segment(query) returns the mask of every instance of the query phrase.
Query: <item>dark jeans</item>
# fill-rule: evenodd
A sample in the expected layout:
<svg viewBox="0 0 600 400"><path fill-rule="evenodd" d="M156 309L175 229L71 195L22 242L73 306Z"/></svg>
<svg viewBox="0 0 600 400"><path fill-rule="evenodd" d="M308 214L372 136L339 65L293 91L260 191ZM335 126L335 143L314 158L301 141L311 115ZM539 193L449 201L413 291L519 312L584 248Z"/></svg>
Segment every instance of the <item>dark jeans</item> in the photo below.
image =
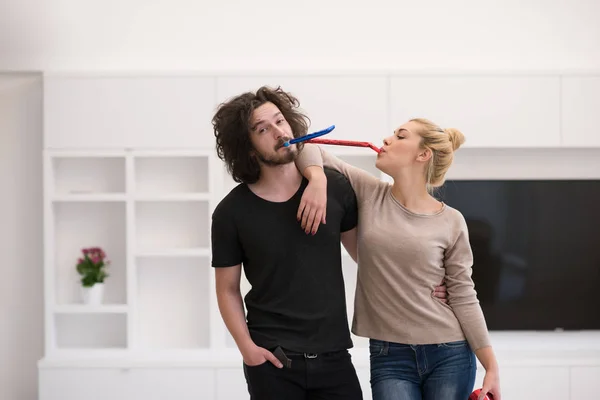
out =
<svg viewBox="0 0 600 400"><path fill-rule="evenodd" d="M351 360L351 356L348 351L319 354L314 358L308 358L303 354L286 351L286 355L291 361L290 367L277 368L269 361L259 365L250 367L244 364L244 372L251 400L362 400L362 392L355 369Z"/></svg>
<svg viewBox="0 0 600 400"><path fill-rule="evenodd" d="M371 386L374 400L466 400L473 390L477 366L475 355L466 341L423 345L410 345L387 342L371 339L370 344Z"/></svg>

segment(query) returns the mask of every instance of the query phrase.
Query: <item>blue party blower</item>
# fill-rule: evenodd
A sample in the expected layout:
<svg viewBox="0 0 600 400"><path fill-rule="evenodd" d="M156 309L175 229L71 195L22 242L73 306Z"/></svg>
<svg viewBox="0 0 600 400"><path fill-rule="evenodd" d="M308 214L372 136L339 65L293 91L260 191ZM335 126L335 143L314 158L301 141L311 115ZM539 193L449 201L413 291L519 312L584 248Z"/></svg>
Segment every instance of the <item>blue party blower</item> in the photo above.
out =
<svg viewBox="0 0 600 400"><path fill-rule="evenodd" d="M297 138L292 139L288 141L283 144L284 147L288 147L293 144L310 140L311 139L330 133L331 131L335 129L335 125L333 125L329 127L320 131Z"/></svg>

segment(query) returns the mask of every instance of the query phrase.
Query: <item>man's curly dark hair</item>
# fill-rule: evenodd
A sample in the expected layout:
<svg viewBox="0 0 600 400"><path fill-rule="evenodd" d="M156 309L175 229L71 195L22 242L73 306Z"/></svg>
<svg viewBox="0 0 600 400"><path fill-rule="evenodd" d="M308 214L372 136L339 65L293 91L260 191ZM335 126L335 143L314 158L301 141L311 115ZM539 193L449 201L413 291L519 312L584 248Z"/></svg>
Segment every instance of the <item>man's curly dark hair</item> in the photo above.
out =
<svg viewBox="0 0 600 400"><path fill-rule="evenodd" d="M283 91L280 86L274 89L264 85L254 93L247 92L237 96L219 105L218 109L212 120L213 128L216 139L216 148L219 158L226 163L228 171L236 182L249 184L257 182L260 176L260 165L253 153L254 148L250 139L250 120L255 109L268 102L272 103L279 109L290 126L294 137L298 137L306 135L310 121L310 119L299 110L299 101L291 94ZM303 147L299 144L299 150Z"/></svg>

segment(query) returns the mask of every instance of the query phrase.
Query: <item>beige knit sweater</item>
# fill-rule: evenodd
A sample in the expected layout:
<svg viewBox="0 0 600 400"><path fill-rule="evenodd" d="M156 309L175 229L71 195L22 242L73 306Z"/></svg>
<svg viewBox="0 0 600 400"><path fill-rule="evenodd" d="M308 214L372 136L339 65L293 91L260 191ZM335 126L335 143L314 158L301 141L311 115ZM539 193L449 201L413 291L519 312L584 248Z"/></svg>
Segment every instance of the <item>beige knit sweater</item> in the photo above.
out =
<svg viewBox="0 0 600 400"><path fill-rule="evenodd" d="M391 185L358 168L344 162L313 144L306 144L296 163L301 172L310 165L330 167L341 172L348 178L356 193L359 210L358 235L358 272L352 332L359 336L405 344L436 344L467 339L473 350L491 345L484 316L478 301L471 276L473 260L465 219L459 211L445 204L438 213L425 215L414 213L405 208L392 194ZM445 304L432 295L434 288L446 278L449 304Z"/></svg>

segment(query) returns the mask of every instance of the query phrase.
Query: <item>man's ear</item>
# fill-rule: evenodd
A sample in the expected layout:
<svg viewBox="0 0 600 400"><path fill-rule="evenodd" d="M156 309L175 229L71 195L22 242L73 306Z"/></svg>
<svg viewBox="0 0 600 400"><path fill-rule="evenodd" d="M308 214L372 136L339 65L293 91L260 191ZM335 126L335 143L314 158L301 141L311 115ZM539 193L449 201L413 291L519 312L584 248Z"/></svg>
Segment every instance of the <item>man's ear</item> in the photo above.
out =
<svg viewBox="0 0 600 400"><path fill-rule="evenodd" d="M424 147L419 153L417 157L417 161L424 162L426 162L430 160L432 156L432 152L430 148Z"/></svg>

